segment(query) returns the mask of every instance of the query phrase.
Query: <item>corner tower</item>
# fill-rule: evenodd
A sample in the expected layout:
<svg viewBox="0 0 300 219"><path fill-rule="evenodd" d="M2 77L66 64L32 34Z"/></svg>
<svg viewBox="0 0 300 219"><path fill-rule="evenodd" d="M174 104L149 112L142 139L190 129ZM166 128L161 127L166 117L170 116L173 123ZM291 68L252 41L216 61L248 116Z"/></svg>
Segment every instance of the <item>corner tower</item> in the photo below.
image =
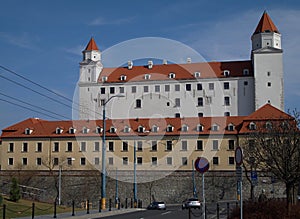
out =
<svg viewBox="0 0 300 219"><path fill-rule="evenodd" d="M265 10L251 38L252 42L252 60L254 72L254 82L255 110L256 110L267 103L269 103L278 108L284 111L284 107L283 68L283 52L281 46L281 35L277 28Z"/></svg>

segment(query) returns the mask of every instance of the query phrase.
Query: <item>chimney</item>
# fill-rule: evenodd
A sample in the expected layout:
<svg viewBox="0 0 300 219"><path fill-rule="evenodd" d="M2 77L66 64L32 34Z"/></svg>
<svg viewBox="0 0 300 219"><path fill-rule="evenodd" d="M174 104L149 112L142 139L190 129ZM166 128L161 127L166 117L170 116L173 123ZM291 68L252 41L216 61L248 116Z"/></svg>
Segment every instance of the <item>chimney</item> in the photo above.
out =
<svg viewBox="0 0 300 219"><path fill-rule="evenodd" d="M187 59L187 63L189 64L192 63L192 60L189 56Z"/></svg>
<svg viewBox="0 0 300 219"><path fill-rule="evenodd" d="M148 63L148 69L152 69L153 65L153 61L151 60L149 60Z"/></svg>
<svg viewBox="0 0 300 219"><path fill-rule="evenodd" d="M167 60L165 59L163 59L163 65L167 65Z"/></svg>
<svg viewBox="0 0 300 219"><path fill-rule="evenodd" d="M128 61L128 69L132 69L133 66L133 62L132 61Z"/></svg>

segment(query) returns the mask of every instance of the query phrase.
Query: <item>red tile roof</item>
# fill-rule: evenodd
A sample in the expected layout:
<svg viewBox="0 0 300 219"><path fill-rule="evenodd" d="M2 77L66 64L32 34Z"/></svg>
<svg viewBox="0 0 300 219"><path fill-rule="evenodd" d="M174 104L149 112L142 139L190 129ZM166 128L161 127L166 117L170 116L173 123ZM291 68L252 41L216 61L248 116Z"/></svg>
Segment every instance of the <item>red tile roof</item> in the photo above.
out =
<svg viewBox="0 0 300 219"><path fill-rule="evenodd" d="M268 14L266 13L268 12L264 12L254 32L254 34L266 32L272 32L279 33L278 29L277 28L274 24L272 20Z"/></svg>
<svg viewBox="0 0 300 219"><path fill-rule="evenodd" d="M85 49L87 51L95 50L99 50L93 37L92 37L89 42Z"/></svg>
<svg viewBox="0 0 300 219"><path fill-rule="evenodd" d="M153 65L153 67L149 69L148 66L133 66L131 70L126 67L110 68L104 68L101 73L98 82L101 83L102 81L102 77L107 77L107 83L112 82L114 83L119 82L123 83L127 81L145 81L144 77L147 73L151 75L149 81L164 80L177 80L196 79L195 72L200 72L200 78L225 78L224 74L224 70L229 70L230 72L229 77L240 77L245 76L243 72L244 68L249 70L249 75L253 77L253 73L251 61L245 61L221 62L194 63L182 64L171 64ZM170 73L175 73L175 78L172 79L168 77ZM122 81L121 78L122 74L126 76L126 81Z"/></svg>

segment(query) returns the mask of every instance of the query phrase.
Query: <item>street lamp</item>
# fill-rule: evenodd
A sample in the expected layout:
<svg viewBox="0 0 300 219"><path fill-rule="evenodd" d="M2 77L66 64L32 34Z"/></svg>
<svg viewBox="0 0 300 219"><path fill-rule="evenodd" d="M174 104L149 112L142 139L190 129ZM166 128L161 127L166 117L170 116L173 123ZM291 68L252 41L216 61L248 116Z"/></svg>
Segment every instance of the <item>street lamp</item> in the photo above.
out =
<svg viewBox="0 0 300 219"><path fill-rule="evenodd" d="M102 144L102 170L101 177L102 181L101 194L101 209L105 209L106 207L106 144L105 140L106 136L105 137L106 131L106 108L105 110L106 105L112 98L119 97L126 97L123 95L113 95L115 96L111 96L110 98L103 102L103 125Z"/></svg>
<svg viewBox="0 0 300 219"><path fill-rule="evenodd" d="M58 205L61 205L61 187L62 173L62 165L66 162L70 160L68 159L64 161L59 165L59 189L58 193L59 191L58 198ZM71 161L73 161L76 159L74 158L70 158Z"/></svg>

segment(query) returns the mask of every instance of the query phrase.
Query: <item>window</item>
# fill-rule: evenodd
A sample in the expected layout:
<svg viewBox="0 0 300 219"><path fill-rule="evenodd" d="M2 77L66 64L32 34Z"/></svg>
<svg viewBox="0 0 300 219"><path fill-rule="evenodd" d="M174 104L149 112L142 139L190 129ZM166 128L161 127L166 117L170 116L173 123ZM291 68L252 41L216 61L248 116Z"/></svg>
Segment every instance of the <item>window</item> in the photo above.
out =
<svg viewBox="0 0 300 219"><path fill-rule="evenodd" d="M124 157L122 158L123 164L124 165L128 165L128 157Z"/></svg>
<svg viewBox="0 0 300 219"><path fill-rule="evenodd" d="M22 165L27 165L28 163L28 159L26 158L22 158Z"/></svg>
<svg viewBox="0 0 300 219"><path fill-rule="evenodd" d="M144 77L145 80L149 80L151 77L151 75L149 74L145 74Z"/></svg>
<svg viewBox="0 0 300 219"><path fill-rule="evenodd" d="M8 150L8 152L14 152L14 143L9 143Z"/></svg>
<svg viewBox="0 0 300 219"><path fill-rule="evenodd" d="M152 141L151 144L151 150L153 151L157 151L157 141Z"/></svg>
<svg viewBox="0 0 300 219"><path fill-rule="evenodd" d="M235 127L233 124L229 124L227 128L229 132L230 131L234 131Z"/></svg>
<svg viewBox="0 0 300 219"><path fill-rule="evenodd" d="M101 127L97 126L95 131L98 135L99 134L101 133L103 129Z"/></svg>
<svg viewBox="0 0 300 219"><path fill-rule="evenodd" d="M183 132L187 132L188 130L188 126L184 124L183 126L182 124L181 131Z"/></svg>
<svg viewBox="0 0 300 219"><path fill-rule="evenodd" d="M202 151L203 149L203 141L201 140L197 140L197 146L196 150L198 150Z"/></svg>
<svg viewBox="0 0 300 219"><path fill-rule="evenodd" d="M136 102L136 108L141 108L141 99L137 99Z"/></svg>
<svg viewBox="0 0 300 219"><path fill-rule="evenodd" d="M115 92L115 87L110 87L110 94L114 94Z"/></svg>
<svg viewBox="0 0 300 219"><path fill-rule="evenodd" d="M250 122L249 127L250 130L255 130L256 128L256 124L254 122Z"/></svg>
<svg viewBox="0 0 300 219"><path fill-rule="evenodd" d="M110 141L112 142L109 142L109 146L108 150L112 152L113 150L114 152L114 142Z"/></svg>
<svg viewBox="0 0 300 219"><path fill-rule="evenodd" d="M80 151L85 152L86 150L86 142L81 142L80 145Z"/></svg>
<svg viewBox="0 0 300 219"><path fill-rule="evenodd" d="M83 156L80 160L80 165L86 165L86 158L84 157Z"/></svg>
<svg viewBox="0 0 300 219"><path fill-rule="evenodd" d="M177 84L175 86L175 91L180 91L180 86L181 85Z"/></svg>
<svg viewBox="0 0 300 219"><path fill-rule="evenodd" d="M54 151L55 152L59 152L59 142L54 142L53 152Z"/></svg>
<svg viewBox="0 0 300 219"><path fill-rule="evenodd" d="M98 152L99 150L100 152L100 143L98 142L94 142L94 151Z"/></svg>
<svg viewBox="0 0 300 219"><path fill-rule="evenodd" d="M230 165L234 165L235 163L235 158L233 157L229 157L228 160L228 164Z"/></svg>
<svg viewBox="0 0 300 219"><path fill-rule="evenodd" d="M28 135L29 135L34 131L32 129L28 128L25 129L25 134Z"/></svg>
<svg viewBox="0 0 300 219"><path fill-rule="evenodd" d="M72 142L67 142L67 150L65 151L69 152L72 152Z"/></svg>
<svg viewBox="0 0 300 219"><path fill-rule="evenodd" d="M271 82L268 82L267 85L269 87L271 87Z"/></svg>
<svg viewBox="0 0 300 219"><path fill-rule="evenodd" d="M131 92L134 93L136 93L137 89L136 86L132 86L131 88Z"/></svg>
<svg viewBox="0 0 300 219"><path fill-rule="evenodd" d="M174 128L172 125L168 125L166 131L168 132L172 132Z"/></svg>
<svg viewBox="0 0 300 219"><path fill-rule="evenodd" d="M23 145L22 152L28 152L28 143L25 143L24 141Z"/></svg>
<svg viewBox="0 0 300 219"><path fill-rule="evenodd" d="M271 74L271 72L267 72L267 76L270 76Z"/></svg>
<svg viewBox="0 0 300 219"><path fill-rule="evenodd" d="M224 104L225 106L229 106L230 104L230 97L226 96L225 98L224 96Z"/></svg>
<svg viewBox="0 0 300 219"><path fill-rule="evenodd" d="M182 157L182 165L185 166L187 165L188 161L187 162L187 157Z"/></svg>
<svg viewBox="0 0 300 219"><path fill-rule="evenodd" d="M197 126L197 130L198 132L202 132L204 129L203 125L199 124Z"/></svg>
<svg viewBox="0 0 300 219"><path fill-rule="evenodd" d="M230 112L226 111L228 112L224 112L224 116L227 116L225 117L230 116Z"/></svg>
<svg viewBox="0 0 300 219"><path fill-rule="evenodd" d="M215 150L218 150L218 140L213 140L213 148L211 149Z"/></svg>
<svg viewBox="0 0 300 219"><path fill-rule="evenodd" d="M197 78L199 78L201 75L201 73L199 72L194 72L194 76Z"/></svg>
<svg viewBox="0 0 300 219"><path fill-rule="evenodd" d="M244 81L244 85L247 86L248 85L248 81Z"/></svg>
<svg viewBox="0 0 300 219"><path fill-rule="evenodd" d="M109 79L107 78L109 77L105 76L103 77L102 78L102 82L105 82Z"/></svg>
<svg viewBox="0 0 300 219"><path fill-rule="evenodd" d="M83 134L87 134L89 131L90 130L86 127L83 127L82 132Z"/></svg>
<svg viewBox="0 0 300 219"><path fill-rule="evenodd" d="M202 97L198 97L198 106L203 106L203 98Z"/></svg>
<svg viewBox="0 0 300 219"><path fill-rule="evenodd" d="M166 160L167 165L172 165L172 157L167 157Z"/></svg>
<svg viewBox="0 0 300 219"><path fill-rule="evenodd" d="M198 117L203 117L204 114L200 112L199 114L198 112Z"/></svg>
<svg viewBox="0 0 300 219"><path fill-rule="evenodd" d="M267 121L265 125L266 129L270 129L268 130L272 129L272 123L268 121L268 123Z"/></svg>
<svg viewBox="0 0 300 219"><path fill-rule="evenodd" d="M223 75L224 73L224 76L228 77L230 75L230 71L228 70L224 70Z"/></svg>
<svg viewBox="0 0 300 219"><path fill-rule="evenodd" d="M233 140L228 140L228 150L234 150L235 148L235 141Z"/></svg>
<svg viewBox="0 0 300 219"><path fill-rule="evenodd" d="M180 118L180 113L175 113L175 118Z"/></svg>
<svg viewBox="0 0 300 219"><path fill-rule="evenodd" d="M171 78L171 79L175 78L176 74L175 76L175 73L171 73L169 74L169 78Z"/></svg>
<svg viewBox="0 0 300 219"><path fill-rule="evenodd" d="M100 90L101 95L102 94L105 94L105 88L103 86Z"/></svg>
<svg viewBox="0 0 300 219"><path fill-rule="evenodd" d="M243 75L249 75L249 69L243 69Z"/></svg>
<svg viewBox="0 0 300 219"><path fill-rule="evenodd" d="M180 98L175 98L175 107L180 107Z"/></svg>
<svg viewBox="0 0 300 219"><path fill-rule="evenodd" d="M165 92L169 92L170 90L170 85L165 85Z"/></svg>
<svg viewBox="0 0 300 219"><path fill-rule="evenodd" d="M127 75L121 75L120 78L121 81L125 81L127 77L125 76Z"/></svg>
<svg viewBox="0 0 300 219"><path fill-rule="evenodd" d="M157 157L153 157L151 158L152 164L153 165L157 165Z"/></svg>
<svg viewBox="0 0 300 219"><path fill-rule="evenodd" d="M146 93L149 92L149 87L147 86L142 87L144 88L144 92Z"/></svg>
<svg viewBox="0 0 300 219"><path fill-rule="evenodd" d="M123 141L122 144L122 150L124 151L128 151L128 142L127 141Z"/></svg>
<svg viewBox="0 0 300 219"><path fill-rule="evenodd" d="M59 163L59 159L58 158L54 158L53 161L53 165L57 166Z"/></svg>
<svg viewBox="0 0 300 219"><path fill-rule="evenodd" d="M160 85L155 85L155 92L160 92Z"/></svg>
<svg viewBox="0 0 300 219"><path fill-rule="evenodd" d="M9 158L8 161L8 165L13 165L14 161L13 158Z"/></svg>
<svg viewBox="0 0 300 219"><path fill-rule="evenodd" d="M100 160L99 157L95 157L94 159L94 163L95 165L99 165L100 164Z"/></svg>
<svg viewBox="0 0 300 219"><path fill-rule="evenodd" d="M159 127L155 125L154 126L153 124L151 131L156 133L157 131L158 133Z"/></svg>
<svg viewBox="0 0 300 219"><path fill-rule="evenodd" d="M166 151L172 151L172 141L166 141Z"/></svg>
<svg viewBox="0 0 300 219"><path fill-rule="evenodd" d="M206 96L206 102L207 104L211 104L212 102L212 97L210 96Z"/></svg>
<svg viewBox="0 0 300 219"><path fill-rule="evenodd" d="M67 157L67 163L68 165L72 165L73 159L69 157L68 159Z"/></svg>
<svg viewBox="0 0 300 219"><path fill-rule="evenodd" d="M110 133L116 133L116 128L112 126L111 128L110 126Z"/></svg>
<svg viewBox="0 0 300 219"><path fill-rule="evenodd" d="M229 88L229 82L224 82L223 87L224 85L224 90L228 90Z"/></svg>
<svg viewBox="0 0 300 219"><path fill-rule="evenodd" d="M109 165L113 165L114 164L114 160L113 157L109 157L108 159L108 163Z"/></svg>
<svg viewBox="0 0 300 219"><path fill-rule="evenodd" d="M217 124L213 124L212 128L210 129L213 131L218 131L219 130L219 126Z"/></svg>
<svg viewBox="0 0 300 219"><path fill-rule="evenodd" d="M143 146L142 148L143 145L143 142L142 141L138 141L137 144L137 151L142 151L143 150Z"/></svg>
<svg viewBox="0 0 300 219"><path fill-rule="evenodd" d="M214 83L209 83L209 90L214 90Z"/></svg>
<svg viewBox="0 0 300 219"><path fill-rule="evenodd" d="M76 129L71 127L69 130L70 135L71 134L75 134L76 130Z"/></svg>
<svg viewBox="0 0 300 219"><path fill-rule="evenodd" d="M124 128L124 133L129 133L130 131L130 127L126 125Z"/></svg>
<svg viewBox="0 0 300 219"><path fill-rule="evenodd" d="M36 152L42 152L42 142L38 142L37 145Z"/></svg>
<svg viewBox="0 0 300 219"><path fill-rule="evenodd" d="M138 127L138 132L140 133L144 133L145 131L145 127L141 126Z"/></svg>
<svg viewBox="0 0 300 219"><path fill-rule="evenodd" d="M186 84L186 91L191 91L191 84Z"/></svg>
<svg viewBox="0 0 300 219"><path fill-rule="evenodd" d="M36 164L39 166L42 165L42 159L41 158L37 158L36 160Z"/></svg>
<svg viewBox="0 0 300 219"><path fill-rule="evenodd" d="M123 87L119 87L119 93L125 93L125 88Z"/></svg>
<svg viewBox="0 0 300 219"><path fill-rule="evenodd" d="M137 165L142 165L143 161L143 158L141 157L137 157Z"/></svg>
<svg viewBox="0 0 300 219"><path fill-rule="evenodd" d="M181 146L182 146L181 150L186 151L187 151L187 141L183 140L185 141L180 142L182 143Z"/></svg>
<svg viewBox="0 0 300 219"><path fill-rule="evenodd" d="M214 165L218 165L219 163L219 158L217 157L213 157L213 163Z"/></svg>
<svg viewBox="0 0 300 219"><path fill-rule="evenodd" d="M203 84L199 83L197 85L197 90L202 90L202 85Z"/></svg>

